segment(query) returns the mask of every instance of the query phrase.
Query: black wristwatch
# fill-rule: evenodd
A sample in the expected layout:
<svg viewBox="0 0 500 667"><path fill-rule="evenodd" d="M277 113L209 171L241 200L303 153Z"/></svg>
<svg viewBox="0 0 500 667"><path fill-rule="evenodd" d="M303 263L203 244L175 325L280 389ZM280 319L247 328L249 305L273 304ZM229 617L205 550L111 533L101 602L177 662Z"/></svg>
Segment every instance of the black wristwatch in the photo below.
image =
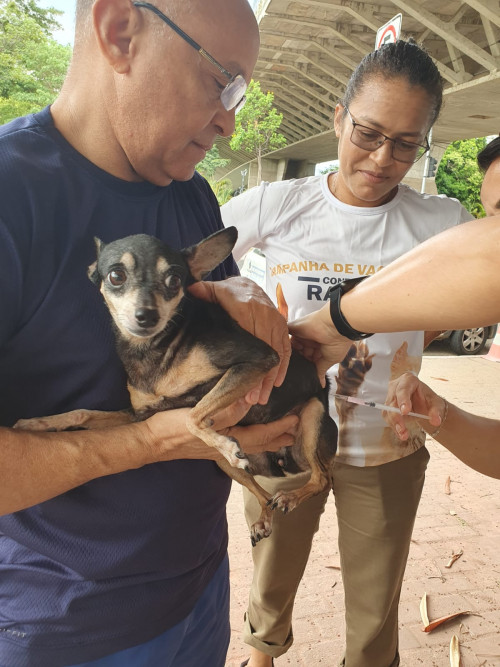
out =
<svg viewBox="0 0 500 667"><path fill-rule="evenodd" d="M374 333L365 333L355 330L347 321L341 312L340 303L342 295L346 293L367 277L367 276L347 280L332 287L329 293L330 305L330 313L332 321L339 333L343 336L353 341L357 341L372 336Z"/></svg>

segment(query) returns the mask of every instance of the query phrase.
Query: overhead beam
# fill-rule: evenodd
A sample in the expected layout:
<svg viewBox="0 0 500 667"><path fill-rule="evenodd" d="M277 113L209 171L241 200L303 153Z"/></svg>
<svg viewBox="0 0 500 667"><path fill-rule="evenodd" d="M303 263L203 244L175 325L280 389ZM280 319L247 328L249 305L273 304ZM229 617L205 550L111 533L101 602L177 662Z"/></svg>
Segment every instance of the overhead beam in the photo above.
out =
<svg viewBox="0 0 500 667"><path fill-rule="evenodd" d="M290 143L289 139L292 138L292 144L305 138L305 135L299 134L296 130L291 127L289 120L283 120L282 124L280 127L280 131L283 127L283 134L285 134L288 143Z"/></svg>
<svg viewBox="0 0 500 667"><path fill-rule="evenodd" d="M484 0L463 0L467 5L474 9L483 17L500 28L500 20L499 3L496 1L492 1L488 2Z"/></svg>
<svg viewBox="0 0 500 667"><path fill-rule="evenodd" d="M288 117L285 124L299 137L299 141L310 137L310 134L304 126L296 123L293 117Z"/></svg>
<svg viewBox="0 0 500 667"><path fill-rule="evenodd" d="M323 101L327 106L332 104L332 99L329 87L327 94L321 94L314 88L309 85L307 87L300 78L293 81L307 93L312 96ZM281 62L280 64L284 69L298 71L301 75L303 72L295 66L285 62ZM258 62L262 62L273 65L278 64L274 61L270 61L267 59L260 56ZM284 73L272 70L265 70L265 72L271 72L277 75L283 74ZM321 86L325 89L325 84Z"/></svg>
<svg viewBox="0 0 500 667"><path fill-rule="evenodd" d="M275 86L285 82L288 82L292 85L286 89L287 91L304 104L312 106L326 117L330 117L333 109L333 105L325 105L316 98L312 99L301 94L296 88L296 81L286 75L273 73L272 71L267 71L265 76L260 78L261 83L268 80L270 81L271 85ZM274 81L274 77L278 77L279 82Z"/></svg>
<svg viewBox="0 0 500 667"><path fill-rule="evenodd" d="M352 16L362 23L376 32L381 24L375 22L373 15L373 11L369 13L366 6L364 8L364 13L357 10L356 5L361 3L351 2L347 4L344 2L333 2L329 0L298 0L301 4L305 4L308 6L316 7L327 11L333 8L338 9ZM381 7L377 7L377 11L381 11Z"/></svg>
<svg viewBox="0 0 500 667"><path fill-rule="evenodd" d="M438 18L421 6L416 6L415 3L404 0L391 0L395 6L406 12L418 20L425 26L441 37L447 42L453 44L458 50L467 55L474 60L490 71L497 69L499 64L496 59L488 54L465 36L457 32L455 28L448 23Z"/></svg>
<svg viewBox="0 0 500 667"><path fill-rule="evenodd" d="M261 28L260 31L261 35L267 35L280 37L293 41L301 42L314 45L314 47L322 51L331 58L339 62L349 69L353 70L357 67L358 62L350 58L346 55L332 50L325 47L323 43L312 36L307 37L300 35L296 35L292 33L286 33L265 28Z"/></svg>
<svg viewBox="0 0 500 667"><path fill-rule="evenodd" d="M299 73L306 78L317 85L324 88L329 94L333 94L339 97L343 97L343 90L339 88L332 85L331 82L325 81L314 74L308 71L308 68L305 69L292 65L291 64L290 68L295 71Z"/></svg>
<svg viewBox="0 0 500 667"><path fill-rule="evenodd" d="M316 116L307 108L300 104L300 102L295 101L282 86L276 85L273 89L273 93L275 97L284 100L288 107L295 109L301 114L307 117L309 124L315 129L323 131L328 124L326 119L318 119L317 114Z"/></svg>
<svg viewBox="0 0 500 667"><path fill-rule="evenodd" d="M306 19L302 17L292 18L285 14L271 12L265 15L267 16L282 21L290 22L296 25L305 26L316 28L320 27L327 30L340 40L348 44L353 48L361 53L363 56L370 52L370 50L364 42L358 38L346 33L345 29L341 30L334 28L329 22L310 18Z"/></svg>
<svg viewBox="0 0 500 667"><path fill-rule="evenodd" d="M483 26L489 47L492 55L498 58L500 55L500 47L495 34L494 30L490 21L485 16L481 15Z"/></svg>
<svg viewBox="0 0 500 667"><path fill-rule="evenodd" d="M298 50L284 47L280 47L273 49L265 45L261 48L261 52L264 51L271 50L277 54L282 53L293 56L300 56L317 68L321 70L326 74L345 86L347 84L348 78L336 72L335 68L319 61L317 59L312 57L310 53L304 50Z"/></svg>
<svg viewBox="0 0 500 667"><path fill-rule="evenodd" d="M332 93L338 96L342 96L343 92L342 90L336 87L332 86L331 82L326 81L307 71L298 67L293 63L282 61L279 64L285 68L297 72L313 83L327 91L328 95L332 94ZM276 61L270 61L264 58L259 57L259 61L265 62L271 64L276 64Z"/></svg>

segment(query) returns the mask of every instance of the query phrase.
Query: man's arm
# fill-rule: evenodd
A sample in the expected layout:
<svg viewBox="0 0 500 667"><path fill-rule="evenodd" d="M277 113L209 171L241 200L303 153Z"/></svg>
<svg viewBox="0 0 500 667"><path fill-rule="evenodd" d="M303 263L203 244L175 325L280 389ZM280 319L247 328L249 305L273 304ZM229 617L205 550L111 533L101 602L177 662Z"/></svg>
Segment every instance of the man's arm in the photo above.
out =
<svg viewBox="0 0 500 667"><path fill-rule="evenodd" d="M0 515L18 511L52 498L93 479L141 467L150 463L180 459L219 459L219 453L191 435L185 426L189 408L157 413L144 422L104 429L52 433L23 431L0 427ZM245 453L269 451L293 444L297 417L289 416L270 424L242 427L232 426L247 413L249 405L242 400L217 415L213 426L219 431L236 438Z"/></svg>

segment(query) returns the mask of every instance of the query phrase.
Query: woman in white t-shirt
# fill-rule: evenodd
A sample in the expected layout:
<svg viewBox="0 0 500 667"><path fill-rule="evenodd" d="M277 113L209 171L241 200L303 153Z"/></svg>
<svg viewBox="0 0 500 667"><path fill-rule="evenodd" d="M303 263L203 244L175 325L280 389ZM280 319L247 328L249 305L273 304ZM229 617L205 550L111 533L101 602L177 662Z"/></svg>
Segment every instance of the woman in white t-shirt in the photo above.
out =
<svg viewBox="0 0 500 667"><path fill-rule="evenodd" d="M237 226L240 235L234 253L237 261L253 246L266 255L266 290L290 322L321 307L344 280L372 275L414 246L445 229L473 217L456 201L442 196L422 195L400 183L410 168L429 149L427 137L442 105L442 80L431 58L415 42L399 40L367 55L350 78L343 100L335 108L335 129L338 140L339 172L324 175L261 185L231 200L222 209L224 224ZM399 664L398 643L398 603L412 532L428 460L424 434L417 424L406 442L398 440L377 410L336 399L334 394L347 394L371 401L384 402L389 382L408 370L418 373L425 341L423 332L378 334L354 344L343 362L329 371L331 413L339 426L338 454L331 473L339 527L339 546L346 607L346 647L342 663L348 667L394 667ZM248 667L265 667L288 650L293 640L291 617L295 595L328 494L323 494L304 503L287 516L275 515L273 534L253 548L254 575L243 639L252 647ZM258 479L271 492L303 484L303 477ZM245 509L249 523L254 521L259 510L252 496L245 494Z"/></svg>

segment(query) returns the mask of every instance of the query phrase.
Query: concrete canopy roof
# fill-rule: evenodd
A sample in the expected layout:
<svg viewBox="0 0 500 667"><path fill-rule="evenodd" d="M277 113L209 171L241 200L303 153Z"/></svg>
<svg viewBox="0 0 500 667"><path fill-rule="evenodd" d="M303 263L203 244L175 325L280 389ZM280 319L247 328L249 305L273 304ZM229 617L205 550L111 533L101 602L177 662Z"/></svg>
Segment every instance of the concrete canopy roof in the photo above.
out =
<svg viewBox="0 0 500 667"><path fill-rule="evenodd" d="M443 109L433 131L433 142L444 146L454 140L500 133L500 2L495 0L386 0L376 3L359 2L348 0L261 0L257 10L261 36L261 48L253 78L260 82L263 91L273 91L276 109L284 115L280 130L287 138L288 146L272 153L272 157L305 160L315 163L335 159L337 152L337 143L332 128L333 109L341 98L350 75L363 56L374 49L377 30L397 14L402 13L402 38L412 37L424 46L434 59L445 81L445 99ZM217 141L221 156L232 160L224 171L228 174L255 157L243 151L230 151L228 138Z"/></svg>

